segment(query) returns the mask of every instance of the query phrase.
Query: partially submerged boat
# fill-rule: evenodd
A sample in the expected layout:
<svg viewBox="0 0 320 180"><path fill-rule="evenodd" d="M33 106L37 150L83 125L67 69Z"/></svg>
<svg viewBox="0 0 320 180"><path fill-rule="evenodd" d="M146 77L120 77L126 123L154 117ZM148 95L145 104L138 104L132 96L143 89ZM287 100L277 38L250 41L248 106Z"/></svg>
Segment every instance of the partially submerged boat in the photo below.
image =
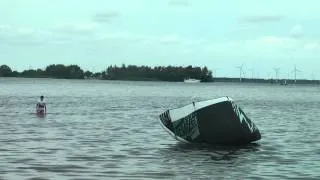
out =
<svg viewBox="0 0 320 180"><path fill-rule="evenodd" d="M168 110L161 114L160 115L160 123L166 131L176 139L183 142L192 143L224 144L233 145L247 144L261 139L261 135L256 125L250 120L239 106L235 104L231 98L227 97L223 97L221 98L198 102L193 102L192 104L179 108Z"/></svg>

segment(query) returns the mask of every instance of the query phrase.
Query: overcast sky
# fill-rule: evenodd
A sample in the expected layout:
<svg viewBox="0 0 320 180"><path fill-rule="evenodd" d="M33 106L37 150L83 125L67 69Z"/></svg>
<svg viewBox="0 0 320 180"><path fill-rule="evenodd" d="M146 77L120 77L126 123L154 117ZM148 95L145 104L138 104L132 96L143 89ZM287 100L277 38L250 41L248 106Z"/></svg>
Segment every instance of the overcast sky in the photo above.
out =
<svg viewBox="0 0 320 180"><path fill-rule="evenodd" d="M280 68L280 77L293 77L294 64L300 71L298 77L311 79L320 77L320 0L180 0L0 0L0 64L7 64L13 69L19 71L30 68L43 68L47 65L61 63L66 64L77 64L86 70L100 71L112 64L129 64L155 66L180 65L206 66L220 76L236 77L240 74L237 67L244 63L243 69L247 77L275 77L274 68Z"/></svg>

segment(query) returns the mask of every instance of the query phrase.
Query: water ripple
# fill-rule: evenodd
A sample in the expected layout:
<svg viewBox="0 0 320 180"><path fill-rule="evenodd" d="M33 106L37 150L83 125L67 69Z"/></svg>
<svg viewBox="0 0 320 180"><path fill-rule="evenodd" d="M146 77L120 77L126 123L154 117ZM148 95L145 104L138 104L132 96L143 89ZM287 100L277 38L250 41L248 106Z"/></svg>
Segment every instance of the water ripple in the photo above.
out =
<svg viewBox="0 0 320 180"><path fill-rule="evenodd" d="M0 79L6 85L4 90L0 90L0 179L57 179L61 180L82 179L320 179L319 169L320 141L319 137L320 115L318 110L320 106L319 87L300 86L296 87L289 87L262 85L221 84L217 83L202 84L189 86L182 83L142 82L72 81L52 80L48 83L43 80L35 80L23 79L13 83L6 80ZM167 109L182 106L189 103L193 100L203 100L226 95L230 96L238 102L258 126L262 133L263 139L257 143L244 146L226 147L201 144L194 145L178 143L162 129L158 121L158 115ZM37 118L33 112L34 103L37 99L39 92L35 91L40 87L46 89L49 113L43 118Z"/></svg>

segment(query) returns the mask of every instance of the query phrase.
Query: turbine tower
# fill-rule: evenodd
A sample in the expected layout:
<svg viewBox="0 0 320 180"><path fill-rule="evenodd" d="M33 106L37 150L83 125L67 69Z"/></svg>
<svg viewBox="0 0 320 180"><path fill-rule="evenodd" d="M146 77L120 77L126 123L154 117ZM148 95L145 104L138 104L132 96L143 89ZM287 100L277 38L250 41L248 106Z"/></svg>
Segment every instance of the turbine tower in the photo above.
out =
<svg viewBox="0 0 320 180"><path fill-rule="evenodd" d="M293 73L294 71L294 81L296 85L297 77L297 72L302 72L300 70L296 68L296 64L294 67Z"/></svg>
<svg viewBox="0 0 320 180"><path fill-rule="evenodd" d="M241 66L237 66L237 67L239 70L240 77L239 78L240 82L242 82L242 78L243 70L244 63L243 62Z"/></svg>
<svg viewBox="0 0 320 180"><path fill-rule="evenodd" d="M278 83L279 75L278 77L280 69L281 68L274 68L274 70L276 74L276 83Z"/></svg>
<svg viewBox="0 0 320 180"><path fill-rule="evenodd" d="M251 79L254 79L254 68L249 69L251 72Z"/></svg>
<svg viewBox="0 0 320 180"><path fill-rule="evenodd" d="M315 73L313 72L312 71L311 76L311 77L314 82L315 78Z"/></svg>

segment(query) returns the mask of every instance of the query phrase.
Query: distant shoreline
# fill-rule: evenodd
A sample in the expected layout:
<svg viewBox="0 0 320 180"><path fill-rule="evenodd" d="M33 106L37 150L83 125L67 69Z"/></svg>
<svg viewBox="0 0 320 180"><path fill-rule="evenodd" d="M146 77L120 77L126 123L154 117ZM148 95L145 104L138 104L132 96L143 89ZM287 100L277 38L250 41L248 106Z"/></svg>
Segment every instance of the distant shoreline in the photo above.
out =
<svg viewBox="0 0 320 180"><path fill-rule="evenodd" d="M287 85L292 85L296 84L303 85L320 85L320 80L315 80L297 79L296 82L292 79L279 79L278 81L274 79L256 79L242 78L242 79L241 83L239 78L221 77L216 77L218 78L213 78L213 82L199 82L202 83L231 83L242 84L240 83L247 84L265 84L282 85L286 86ZM45 79L66 80L84 80L111 81L135 81L156 82L174 82L172 81L166 81L150 78L132 78L114 79L110 79L90 78L79 79L65 78L45 77L0 77L1 78L10 78L41 79ZM178 83L182 83L184 82L177 81L173 81ZM282 82L286 81L286 84ZM188 84L190 83L186 83L184 84Z"/></svg>
<svg viewBox="0 0 320 180"><path fill-rule="evenodd" d="M315 80L299 79L293 80L295 79L270 79L252 78L242 78L240 82L240 78L233 78L219 77L215 77L217 78L213 78L214 82L221 82L240 83L255 83L274 84L284 85L297 84L320 84L320 80Z"/></svg>
<svg viewBox="0 0 320 180"><path fill-rule="evenodd" d="M13 77L36 78L46 78L69 79L94 79L117 80L124 80L163 81L178 82L182 82L186 79L190 78L199 80L202 82L212 82L213 78L212 73L206 66L202 67L194 67L190 65L185 67L179 66L158 66L152 67L146 66L128 65L122 64L121 66L113 65L108 66L104 71L95 73L89 71L85 71L77 65L52 64L42 69L30 69L22 71L23 72L13 71L8 65L0 65L0 77Z"/></svg>
<svg viewBox="0 0 320 180"><path fill-rule="evenodd" d="M95 73L93 72L83 70L77 65L52 64L43 69L30 69L22 71L23 72L12 71L10 67L6 65L0 65L0 77L36 78L66 79L85 79L108 80L137 81L153 81L176 82L183 82L187 79L193 79L200 80L201 83L216 82L241 83L253 83L276 84L284 85L293 84L320 84L320 80L296 79L276 79L246 78L224 77L213 77L211 72L206 66L202 67L194 67L190 65L185 67L179 66L158 66L154 67L144 66L128 65L122 64L121 66L113 65L107 67L105 71Z"/></svg>

